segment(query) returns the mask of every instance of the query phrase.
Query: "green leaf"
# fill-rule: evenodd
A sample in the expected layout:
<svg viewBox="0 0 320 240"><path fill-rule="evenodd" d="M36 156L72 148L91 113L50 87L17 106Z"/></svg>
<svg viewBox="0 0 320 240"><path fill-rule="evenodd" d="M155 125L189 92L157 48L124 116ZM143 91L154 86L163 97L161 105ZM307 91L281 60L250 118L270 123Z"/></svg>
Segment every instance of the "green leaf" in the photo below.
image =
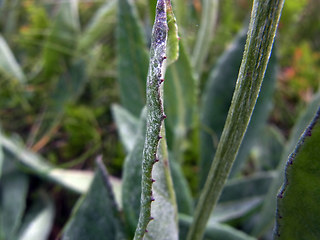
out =
<svg viewBox="0 0 320 240"><path fill-rule="evenodd" d="M38 175L47 179L55 182L67 188L76 192L81 193L86 192L92 180L92 172L87 171L69 170L60 169L55 167L50 164L44 159L39 155L27 149L21 144L4 136L4 135L0 133L0 140L4 149L14 155L16 160L22 165L32 172Z"/></svg>
<svg viewBox="0 0 320 240"><path fill-rule="evenodd" d="M177 60L179 56L179 41L180 39L178 35L178 28L171 4L171 0L166 0L167 10L167 18L168 30L167 49L167 66L168 66Z"/></svg>
<svg viewBox="0 0 320 240"><path fill-rule="evenodd" d="M112 188L109 181L109 177L105 168L101 161L98 165L99 169L96 171L94 179L87 194L80 199L74 210L71 218L65 227L62 239L64 240L75 239L79 240L98 239L104 238L105 239L126 239L122 228L123 224L121 223L120 216L113 194Z"/></svg>
<svg viewBox="0 0 320 240"><path fill-rule="evenodd" d="M1 176L0 187L0 239L14 239L21 222L22 218L26 205L26 201L28 190L29 182L27 176L23 173L17 170L17 168L14 163L14 156L8 152L4 150L4 158L3 175Z"/></svg>
<svg viewBox="0 0 320 240"><path fill-rule="evenodd" d="M0 72L4 74L6 76L17 80L21 83L25 83L26 82L26 78L19 64L15 58L10 48L1 34L0 37Z"/></svg>
<svg viewBox="0 0 320 240"><path fill-rule="evenodd" d="M112 108L113 117L117 126L119 136L127 152L129 152L133 149L137 133L137 129L139 124L138 119L132 115L129 111L119 105L113 103Z"/></svg>
<svg viewBox="0 0 320 240"><path fill-rule="evenodd" d="M276 228L274 233L275 239L287 240L300 239L320 239L320 210L319 206L320 196L319 188L320 182L320 157L319 153L320 137L320 107L311 123L306 129L302 135L295 149L288 159L285 170L285 177L283 185L277 196Z"/></svg>
<svg viewBox="0 0 320 240"><path fill-rule="evenodd" d="M35 239L40 240L44 240L48 239L51 229L53 225L55 211L53 202L47 194L43 192L40 192L40 196L27 213L27 214L22 225L18 240L33 240Z"/></svg>
<svg viewBox="0 0 320 240"><path fill-rule="evenodd" d="M270 186L271 182L276 176L275 172L270 172L266 173L261 173L257 175L248 177L241 179L233 179L228 181L223 190L219 199L219 203L232 201L260 196L262 196L266 194Z"/></svg>
<svg viewBox="0 0 320 240"><path fill-rule="evenodd" d="M258 161L257 165L259 165L261 170L273 170L277 168L281 159L281 155L284 149L285 141L285 140L280 130L275 127L267 124L261 133L262 138L257 139L257 141L255 145L254 150L256 153Z"/></svg>
<svg viewBox="0 0 320 240"><path fill-rule="evenodd" d="M129 161L135 162L139 162L140 154L143 148L144 138L145 126L139 126L139 123L134 116L125 109L118 105L113 105L112 108L120 136L126 148L130 154L127 157L125 163ZM175 192L176 194L179 212L191 215L193 207L191 192L187 182L182 172L181 166L176 161L173 157L173 154L169 154L169 161ZM127 172L133 168L129 163L130 167L124 167L123 179L129 178L133 181L128 180L124 180L125 184L123 190L126 194L123 199L128 219L132 218L135 219L138 217L139 213L138 209L140 204L140 200L135 198L130 197L134 184L141 181L141 173L138 171L135 179L131 173L127 177ZM136 224L135 220L130 220L131 226L131 232L133 232ZM141 131L142 127L144 129L142 134ZM133 160L136 156L138 159ZM134 194L135 195L139 195L140 193Z"/></svg>
<svg viewBox="0 0 320 240"><path fill-rule="evenodd" d="M176 198L170 171L168 154L166 140L165 142L165 130L163 124L161 132L161 135L164 139L160 140L158 154L159 160L158 164L155 164L152 171L152 177L155 181L152 186L152 192L154 200L151 207L151 215L154 219L149 223L147 229L148 231L145 235L144 239L149 240L161 240L163 239L178 240L178 226L177 211Z"/></svg>
<svg viewBox="0 0 320 240"><path fill-rule="evenodd" d="M208 174L211 163L216 151L228 113L228 109L231 103L233 90L234 90L246 41L246 32L244 29L237 37L231 46L220 58L217 64L211 72L203 98L203 103L201 121L203 125L203 130L201 131L200 144L201 151L200 155L201 161L200 186L202 187ZM233 167L231 171L231 176L235 175L241 168L240 168L246 159L251 148L268 117L272 102L272 95L275 84L275 72L276 74L275 54L272 54L270 60L264 79L259 96L246 133Z"/></svg>
<svg viewBox="0 0 320 240"><path fill-rule="evenodd" d="M318 93L309 105L305 112L301 114L296 123L291 133L289 140L284 149L281 156L281 161L277 168L277 177L273 180L270 188L265 198L262 208L260 216L258 220L256 220L255 226L252 233L256 236L260 236L273 225L276 208L276 197L277 193L283 182L283 178L282 173L288 158L289 154L293 151L297 141L305 128L306 125L312 121L314 114L317 110L320 104L320 93Z"/></svg>
<svg viewBox="0 0 320 240"><path fill-rule="evenodd" d="M88 80L85 70L86 66L84 60L79 60L74 63L70 68L70 69L60 76L58 81L52 90L49 96L49 101L45 113L40 117L42 121L38 129L29 138L29 142L37 141L33 147L36 150L41 149L46 142L41 140L50 139L52 133L58 126L65 111L65 106L72 103L76 101L83 91Z"/></svg>
<svg viewBox="0 0 320 240"><path fill-rule="evenodd" d="M78 12L78 0L71 0L69 1L59 1L57 8L58 8L57 13L54 19L55 19L47 39L45 45L43 52L43 67L44 77L49 79L56 75L67 71L69 65L70 65L72 58L75 54L77 44L78 36L80 32L80 26Z"/></svg>
<svg viewBox="0 0 320 240"><path fill-rule="evenodd" d="M223 190L216 208L211 217L209 221L214 221L219 222L224 221L228 221L232 219L238 218L243 216L256 207L262 203L263 197L268 191L272 180L275 178L276 174L273 171L268 173L261 174L254 176L249 177L242 179L233 179L228 181Z"/></svg>
<svg viewBox="0 0 320 240"><path fill-rule="evenodd" d="M0 180L1 178L1 177L3 173L2 173L4 162L4 156L2 144L1 139L0 140ZM0 135L1 133L1 126L0 128Z"/></svg>
<svg viewBox="0 0 320 240"><path fill-rule="evenodd" d="M123 173L122 203L128 229L132 238L135 231L138 221L140 209L141 184L142 166L142 154L145 140L146 126L146 113L144 110L141 114L140 120L134 147L127 157L124 164ZM172 210L175 209L175 205L172 201L172 186L168 183L170 176L169 177L170 172L167 165L159 158L161 160L155 165L159 168L154 167L152 174L152 176L156 181L153 185L153 196L155 200L152 204L152 216L154 219L148 226L148 234L144 237L149 240L151 234L151 239L157 239L156 232L162 231L159 237L162 236L171 229L177 231L169 220L171 218ZM163 231L163 226L167 225L167 229ZM163 225L163 221L167 223ZM169 239L173 239L170 236Z"/></svg>
<svg viewBox="0 0 320 240"><path fill-rule="evenodd" d="M253 240L256 239L252 237L243 232L240 231L225 224L220 224L215 222L213 223L209 223L205 230L204 236L203 240ZM179 235L179 239L186 239L187 234L188 230L189 229L192 222L192 217L180 214L179 217L179 228L180 230Z"/></svg>
<svg viewBox="0 0 320 240"><path fill-rule="evenodd" d="M138 117L145 103L145 99L146 83L148 67L148 55L146 51L146 45L135 7L131 0L118 0L118 14L117 37L118 76L117 81L118 79L121 101L123 106L133 114Z"/></svg>
<svg viewBox="0 0 320 240"><path fill-rule="evenodd" d="M178 212L183 214L192 215L193 211L193 201L190 188L186 179L183 174L180 164L173 158L173 154L169 154L169 161L173 184L174 184L174 188L177 201L178 208Z"/></svg>
<svg viewBox="0 0 320 240"><path fill-rule="evenodd" d="M80 52L85 51L87 51L92 48L93 45L104 36L108 35L113 28L114 26L115 21L114 21L116 13L116 8L117 4L115 0L112 0L107 2L98 9L90 21L88 25L84 31L81 35L79 39L78 45L78 49Z"/></svg>
<svg viewBox="0 0 320 240"><path fill-rule="evenodd" d="M202 15L200 24L200 28L198 32L195 45L192 56L192 61L195 72L197 76L197 80L199 81L199 76L202 71L204 63L208 55L210 44L214 36L215 25L216 25L218 18L218 9L219 9L218 5L219 1L217 0L204 0L203 2Z"/></svg>
<svg viewBox="0 0 320 240"><path fill-rule="evenodd" d="M150 18L151 22L153 23L155 19L155 15L156 11L157 0L152 0L148 1L149 6Z"/></svg>
<svg viewBox="0 0 320 240"><path fill-rule="evenodd" d="M144 144L146 129L146 110L142 111L137 131L135 140L134 145L131 151L127 156L123 168L123 173L122 200L122 204L128 232L130 233L130 237L132 238L134 234L138 221L140 209L141 184L142 164L142 155Z"/></svg>
<svg viewBox="0 0 320 240"><path fill-rule="evenodd" d="M193 78L193 74L190 62L182 41L180 41L180 54L178 60L168 67L166 74L166 78L164 86L165 107L165 111L168 117L167 120L167 124L168 130L172 131L174 139L168 139L169 147L174 153L177 161L180 162L179 151L181 151L184 140L185 141L188 130L191 128L194 120L196 107L196 92L195 79Z"/></svg>

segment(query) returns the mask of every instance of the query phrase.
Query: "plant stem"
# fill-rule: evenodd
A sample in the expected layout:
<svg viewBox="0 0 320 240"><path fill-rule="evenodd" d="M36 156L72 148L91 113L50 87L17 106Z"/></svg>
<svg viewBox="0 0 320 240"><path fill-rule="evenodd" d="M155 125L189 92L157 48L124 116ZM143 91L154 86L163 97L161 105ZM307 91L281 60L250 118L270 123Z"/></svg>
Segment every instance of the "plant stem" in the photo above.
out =
<svg viewBox="0 0 320 240"><path fill-rule="evenodd" d="M160 86L163 81L165 64L162 64L166 58L166 49L168 29L166 11L166 4L165 0L158 0L156 10L156 15L152 33L152 39L151 44L149 69L147 81L147 123L145 143L143 152L142 173L142 181L141 183L142 189L139 220L134 239L138 240L142 239L147 230L147 226L151 219L151 204L154 200L152 194L152 185L153 181L152 176L152 166L158 161L157 151L159 143L161 126L165 116L163 110L163 105Z"/></svg>
<svg viewBox="0 0 320 240"><path fill-rule="evenodd" d="M202 239L207 222L217 202L235 159L250 120L260 89L272 48L276 31L283 6L284 0L255 0L253 6L245 50L237 81L235 90L223 132L207 179L196 208L194 221L188 233L188 240L198 240Z"/></svg>

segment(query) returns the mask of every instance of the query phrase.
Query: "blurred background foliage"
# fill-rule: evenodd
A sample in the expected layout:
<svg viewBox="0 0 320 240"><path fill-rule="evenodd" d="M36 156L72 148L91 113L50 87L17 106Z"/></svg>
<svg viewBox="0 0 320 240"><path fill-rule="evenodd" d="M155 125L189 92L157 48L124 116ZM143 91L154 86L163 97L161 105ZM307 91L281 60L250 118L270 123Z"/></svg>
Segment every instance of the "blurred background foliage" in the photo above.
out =
<svg viewBox="0 0 320 240"><path fill-rule="evenodd" d="M15 134L33 151L41 154L52 164L69 169L90 170L94 169L94 158L102 153L109 172L114 176L121 177L121 171L126 151L120 143L110 106L120 101L119 86L117 80L117 68L116 27L117 17L116 0L79 0L78 5L76 0L0 0L0 121L2 132L9 134ZM278 71L276 88L273 98L273 107L268 122L287 138L297 118L319 89L320 75L320 17L319 13L320 5L318 0L286 0L278 32L276 42L278 53ZM248 21L252 4L251 0L220 0L217 22L214 27L214 38L210 40L208 56L199 77L201 95L211 70L224 50L228 48L236 35ZM50 238L55 239L69 215L77 195L62 191L61 187L39 181L39 177L32 177L27 195L29 203L44 187L56 204L56 218ZM199 27L203 6L201 0L177 0L173 2L179 26L180 36L184 41L186 51L191 54ZM199 181L195 176L199 169L191 144L187 144L183 170L195 195ZM138 15L143 27L146 44L150 43L151 24L147 0L136 0ZM43 202L51 206L45 195ZM250 172L250 163L245 169Z"/></svg>

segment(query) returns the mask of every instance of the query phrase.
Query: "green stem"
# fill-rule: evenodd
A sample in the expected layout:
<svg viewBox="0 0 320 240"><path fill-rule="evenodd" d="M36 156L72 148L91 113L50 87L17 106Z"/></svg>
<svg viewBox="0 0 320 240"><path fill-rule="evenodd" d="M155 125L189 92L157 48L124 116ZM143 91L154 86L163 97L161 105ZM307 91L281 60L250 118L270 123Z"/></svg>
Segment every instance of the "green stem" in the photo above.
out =
<svg viewBox="0 0 320 240"><path fill-rule="evenodd" d="M137 240L143 239L144 234L147 230L147 226L151 219L151 204L154 199L152 193L152 185L153 181L152 176L152 170L153 166L158 160L157 151L159 143L161 126L165 116L163 110L163 105L161 91L161 84L163 81L165 64L162 64L166 58L166 51L168 28L167 24L166 5L165 0L158 0L156 10L156 15L152 33L152 39L151 44L149 69L147 81L147 123L145 144L143 152L142 173L142 190L141 199L139 220L134 239Z"/></svg>
<svg viewBox="0 0 320 240"><path fill-rule="evenodd" d="M214 208L226 181L242 141L251 117L260 89L264 75L271 52L276 31L283 6L284 0L254 0L246 45L242 62L240 69L234 94L225 125L210 171L196 209L194 221L188 233L188 240L198 240L202 239L207 222Z"/></svg>
<svg viewBox="0 0 320 240"><path fill-rule="evenodd" d="M218 13L218 0L204 0L203 7L203 11L199 30L197 36L195 46L193 52L193 56L192 61L197 81L199 78L199 73L201 73L203 66L203 64L207 57L210 44L210 42L213 38L214 28L216 24Z"/></svg>

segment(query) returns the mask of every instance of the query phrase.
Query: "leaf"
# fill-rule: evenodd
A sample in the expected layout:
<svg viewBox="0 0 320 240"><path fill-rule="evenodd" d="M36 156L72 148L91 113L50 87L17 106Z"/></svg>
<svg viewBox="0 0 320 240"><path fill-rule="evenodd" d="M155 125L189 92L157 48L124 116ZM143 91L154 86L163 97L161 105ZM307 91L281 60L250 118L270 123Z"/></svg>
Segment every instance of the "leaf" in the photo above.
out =
<svg viewBox="0 0 320 240"><path fill-rule="evenodd" d="M252 197L254 198L242 199L237 201L231 202L227 202L219 204L218 203L216 207L213 215L210 217L209 222L225 222L245 217L253 211L257 209L259 205L261 205L263 198L261 197Z"/></svg>
<svg viewBox="0 0 320 240"><path fill-rule="evenodd" d="M214 38L214 32L216 23L217 23L218 18L219 0L204 0L203 5L201 17L200 28L198 32L192 56L192 63L197 77L195 78L199 81L199 77L203 69L203 66L208 54L210 47L211 40Z"/></svg>
<svg viewBox="0 0 320 240"><path fill-rule="evenodd" d="M107 2L103 5L97 10L84 31L81 35L79 39L78 45L78 49L80 52L87 51L92 48L93 45L104 36L108 35L113 28L114 21L116 12L116 2L117 1L113 0Z"/></svg>
<svg viewBox="0 0 320 240"><path fill-rule="evenodd" d="M129 152L133 149L137 132L138 124L138 119L132 115L129 111L119 105L113 103L112 108L113 117L117 126L119 136L127 152Z"/></svg>
<svg viewBox="0 0 320 240"><path fill-rule="evenodd" d="M200 156L201 161L200 186L203 186L205 180L208 174L211 163L216 151L217 147L224 125L228 113L228 109L231 103L233 91L235 87L236 82L246 41L246 32L244 29L237 37L232 45L220 58L210 75L204 95L202 100L203 104L201 116L201 121L203 125L203 130L201 131L200 142L201 155ZM248 128L231 172L232 177L240 170L243 163L247 158L249 152L258 135L265 123L268 117L271 108L272 98L271 98L275 84L275 54L272 54L270 60L256 105Z"/></svg>
<svg viewBox="0 0 320 240"><path fill-rule="evenodd" d="M28 212L25 218L21 228L22 229L19 235L18 240L33 240L35 239L40 240L44 240L48 239L50 233L53 225L55 211L53 202L47 194L43 192L40 192L38 199L31 208Z"/></svg>
<svg viewBox="0 0 320 240"><path fill-rule="evenodd" d="M276 175L273 171L268 173L261 174L254 176L249 177L242 179L233 179L228 181L223 190L216 208L211 217L210 221L220 222L242 217L246 214L260 205L263 200L263 196L268 192L271 182L275 177Z"/></svg>
<svg viewBox="0 0 320 240"><path fill-rule="evenodd" d="M264 201L259 219L255 222L255 226L252 233L256 236L261 236L268 228L272 227L276 210L276 197L277 193L283 182L283 178L281 174L282 173L288 158L289 154L293 151L297 141L304 129L307 124L311 122L317 109L320 104L320 93L318 93L309 105L305 112L301 114L292 130L289 140L284 149L281 156L281 160L277 168L277 176L272 182L269 190L266 196Z"/></svg>
<svg viewBox="0 0 320 240"><path fill-rule="evenodd" d="M122 225L120 218L120 214L113 195L112 188L109 181L107 172L101 161L96 171L94 179L87 194L80 199L74 210L71 218L65 227L63 234L62 240L77 239L77 240L98 239L126 239L122 229Z"/></svg>
<svg viewBox="0 0 320 240"><path fill-rule="evenodd" d="M166 80L164 85L165 111L168 117L167 120L167 124L168 130L173 132L173 139L168 138L169 147L174 153L177 161L180 162L179 151L181 151L184 140L185 141L187 133L192 126L194 121L196 106L196 92L195 79L193 78L193 74L190 62L182 41L180 41L180 54L178 60L169 66L166 72Z"/></svg>
<svg viewBox="0 0 320 240"><path fill-rule="evenodd" d="M118 128L119 133L121 138L131 157L135 156L136 153L131 153L129 152L135 151L142 152L144 138L143 134L139 133L139 129L143 128L145 127L141 126L139 127L139 123L137 119L125 109L118 105L113 105L112 108L114 117L115 117ZM173 155L169 153L169 162L172 175L173 182L178 204L179 212L187 214L192 214L192 201L191 192L188 185L187 181L183 175L182 170L180 166L173 157ZM136 207L140 205L140 199L132 199L129 195L135 181L127 181L123 181L128 184L124 187L127 188L128 193L124 200L126 202L136 202ZM130 211L135 212L136 216L138 216L139 212L136 208L131 208L131 209L127 209L129 213ZM139 181L141 180L141 172L136 180ZM136 224L132 224L131 230L133 231ZM129 208L131 207L130 204L123 204ZM123 180L127 174L125 170ZM132 180L132 174L131 177Z"/></svg>
<svg viewBox="0 0 320 240"><path fill-rule="evenodd" d="M257 139L256 145L255 148L256 149L258 153L257 152L258 165L260 165L260 168L264 170L272 170L276 169L281 159L281 155L284 149L285 141L284 136L283 138L282 134L279 129L270 125L266 125L262 132L261 133L262 138Z"/></svg>
<svg viewBox="0 0 320 240"><path fill-rule="evenodd" d="M186 179L183 174L180 164L173 158L173 154L169 154L169 160L170 168L172 176L172 180L174 185L174 189L177 201L178 208L178 212L183 214L192 215L193 211L193 201L190 188Z"/></svg>
<svg viewBox="0 0 320 240"><path fill-rule="evenodd" d="M320 180L320 157L319 153L320 137L320 107L310 125L305 130L297 144L295 149L288 159L285 170L285 177L284 182L277 196L276 228L274 233L275 239L320 239L320 218L319 220L320 210L319 206L320 196L319 188Z"/></svg>
<svg viewBox="0 0 320 240"><path fill-rule="evenodd" d="M145 103L146 82L148 67L148 55L146 51L146 45L136 11L135 6L133 5L131 0L118 0L118 14L117 37L117 41L118 75L118 81L122 105L133 114L138 117Z"/></svg>
<svg viewBox="0 0 320 240"><path fill-rule="evenodd" d="M14 239L21 222L22 218L26 205L26 200L28 191L29 181L26 175L17 170L17 169L13 162L15 157L6 151L4 151L3 175L1 176L0 187L0 239Z"/></svg>
<svg viewBox="0 0 320 240"><path fill-rule="evenodd" d="M180 39L178 35L178 28L171 4L171 0L166 0L166 4L167 8L166 12L167 12L168 35L167 44L167 66L168 66L177 60L179 56L179 41Z"/></svg>
<svg viewBox="0 0 320 240"><path fill-rule="evenodd" d="M72 58L75 54L80 27L78 12L78 0L70 0L68 1L60 1L58 4L58 8L56 16L49 34L44 47L43 54L43 68L44 78L50 79L55 76L67 71L67 69L71 62Z"/></svg>
<svg viewBox="0 0 320 240"><path fill-rule="evenodd" d="M243 232L240 231L225 224L213 223L209 223L205 230L204 238L202 239L207 240L253 240L256 239L252 237ZM179 239L186 239L187 233L190 226L192 222L192 217L180 214L179 217L179 226L180 232Z"/></svg>
<svg viewBox="0 0 320 240"><path fill-rule="evenodd" d="M151 22L153 23L155 19L155 15L156 11L157 0L152 0L148 1L149 6L150 18Z"/></svg>
<svg viewBox="0 0 320 240"><path fill-rule="evenodd" d="M254 176L248 177L241 179L233 179L228 181L223 190L219 199L219 203L232 201L249 198L260 196L262 196L266 194L270 186L270 182L275 178L276 174L273 172L266 173L261 173Z"/></svg>
<svg viewBox="0 0 320 240"><path fill-rule="evenodd" d="M4 155L3 151L2 142L0 138L0 179L1 181L1 177L3 173L2 173L4 162ZM1 133L1 126L0 128L0 135Z"/></svg>
<svg viewBox="0 0 320 240"><path fill-rule="evenodd" d="M79 193L82 193L86 191L92 180L92 173L88 171L68 170L60 169L53 166L46 161L39 155L28 150L23 146L21 144L6 137L0 133L0 140L4 149L14 156L17 161L29 170L38 175L47 179L55 182L69 189Z"/></svg>
<svg viewBox="0 0 320 240"><path fill-rule="evenodd" d="M127 229L130 234L131 239L133 237L138 221L140 209L141 184L142 164L142 155L144 144L146 129L146 112L147 111L143 110L140 117L139 124L136 135L134 146L131 151L127 156L124 163L123 170L123 175L122 198L122 202L123 210L127 225Z"/></svg>
<svg viewBox="0 0 320 240"><path fill-rule="evenodd" d="M50 139L52 134L58 126L65 111L65 106L76 101L83 91L88 80L85 70L85 62L82 60L77 60L70 68L70 69L60 76L58 81L52 90L49 96L49 102L46 110L41 117L42 121L40 125L36 131L29 137L29 142L37 141L32 148L35 151L37 151L43 147Z"/></svg>
<svg viewBox="0 0 320 240"><path fill-rule="evenodd" d="M151 207L151 215L154 219L149 223L147 229L148 231L145 235L144 239L149 240L161 240L163 239L178 240L178 226L177 211L176 198L173 186L169 164L169 161L167 149L167 145L165 139L165 130L163 125L162 128L161 135L164 139L160 141L158 154L159 160L158 164L155 164L152 171L152 177L155 181L152 186L152 190L154 201Z"/></svg>
<svg viewBox="0 0 320 240"><path fill-rule="evenodd" d="M4 38L0 34L0 72L4 74L6 76L17 80L22 84L26 82L26 78L19 64L15 58L10 48L7 44Z"/></svg>

